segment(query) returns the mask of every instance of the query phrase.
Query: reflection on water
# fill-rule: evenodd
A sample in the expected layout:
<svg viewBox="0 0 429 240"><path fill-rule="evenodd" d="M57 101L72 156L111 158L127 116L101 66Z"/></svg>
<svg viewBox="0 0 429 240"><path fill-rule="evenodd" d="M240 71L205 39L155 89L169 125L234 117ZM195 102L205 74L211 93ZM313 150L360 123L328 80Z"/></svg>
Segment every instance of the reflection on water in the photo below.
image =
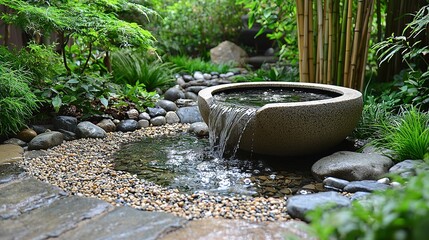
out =
<svg viewBox="0 0 429 240"><path fill-rule="evenodd" d="M124 145L120 151L115 154L115 169L129 172L135 174L139 177L166 187L176 188L181 191L191 193L201 191L211 192L226 195L277 196L291 195L307 184L314 182L309 170L312 163L301 159L285 159L251 156L245 153L237 153L233 159L215 158L210 149L208 139L195 137L188 134L182 134L175 136L168 136L153 138L147 138L141 141Z"/></svg>

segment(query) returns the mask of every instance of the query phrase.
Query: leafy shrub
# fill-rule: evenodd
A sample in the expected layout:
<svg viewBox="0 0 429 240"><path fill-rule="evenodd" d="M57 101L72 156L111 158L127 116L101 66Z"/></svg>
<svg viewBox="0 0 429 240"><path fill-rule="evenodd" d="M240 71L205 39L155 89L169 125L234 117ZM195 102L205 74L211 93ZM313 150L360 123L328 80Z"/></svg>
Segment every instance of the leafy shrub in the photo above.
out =
<svg viewBox="0 0 429 240"><path fill-rule="evenodd" d="M327 239L371 239L375 240L394 239L409 239L420 240L427 239L427 229L429 225L429 184L429 172L421 170L416 177L412 177L403 189L390 189L383 192L373 194L370 199L362 202L354 202L350 208L330 210L321 208L309 214L311 220L311 225L322 240Z"/></svg>
<svg viewBox="0 0 429 240"><path fill-rule="evenodd" d="M382 123L379 125L380 131L380 137L375 140L374 144L379 147L392 150L397 160L414 159L422 159L429 160L429 113L421 112L414 108L402 111L398 116L392 117L390 122Z"/></svg>
<svg viewBox="0 0 429 240"><path fill-rule="evenodd" d="M113 67L113 74L115 78L115 82L119 84L125 84L136 85L136 83L143 84L146 90L150 92L156 90L156 88L164 89L174 84L174 80L172 72L174 66L170 63L164 63L159 60L153 60L147 59L146 55L138 52L122 51L113 53L112 57Z"/></svg>
<svg viewBox="0 0 429 240"><path fill-rule="evenodd" d="M273 66L267 69L262 69L262 68L243 76L237 76L233 78L234 83L235 82L247 82L270 81L282 81L295 82L299 80L298 71L298 69L294 67L290 66Z"/></svg>
<svg viewBox="0 0 429 240"><path fill-rule="evenodd" d="M244 13L242 6L235 4L235 0L179 0L177 1L168 1L163 5L163 9L156 9L163 18L161 26L155 31L158 39L162 46L168 53L178 54L187 54L195 56L208 56L208 50L224 40L234 40L238 35L242 24L240 18Z"/></svg>
<svg viewBox="0 0 429 240"><path fill-rule="evenodd" d="M185 56L169 56L168 61L172 62L177 68L178 72L179 71L190 73L194 73L195 71L199 71L203 72L208 73L212 72L225 73L229 71L234 67L233 64L214 64L210 62L204 61L203 59L199 58L192 58Z"/></svg>
<svg viewBox="0 0 429 240"><path fill-rule="evenodd" d="M32 116L32 112L37 109L37 100L35 95L31 91L28 85L30 78L29 73L20 69L14 70L4 63L0 63L0 136L16 133L25 125L26 121Z"/></svg>
<svg viewBox="0 0 429 240"><path fill-rule="evenodd" d="M96 75L91 75L81 76L73 74L68 76L60 76L54 79L50 88L37 90L35 92L41 99L45 99L45 103L51 104L55 112L60 112L69 115L75 115L79 117L86 118L90 116L101 112L101 106L107 107L111 95L115 88L107 79ZM70 108L76 109L70 112Z"/></svg>

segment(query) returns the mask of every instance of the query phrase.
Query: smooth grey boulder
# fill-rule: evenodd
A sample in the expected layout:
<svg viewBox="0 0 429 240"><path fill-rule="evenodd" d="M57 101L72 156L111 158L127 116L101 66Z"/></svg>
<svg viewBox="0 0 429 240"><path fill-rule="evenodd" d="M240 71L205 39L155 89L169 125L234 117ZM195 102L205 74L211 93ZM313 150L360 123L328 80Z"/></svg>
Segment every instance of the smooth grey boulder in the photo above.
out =
<svg viewBox="0 0 429 240"><path fill-rule="evenodd" d="M62 144L64 137L62 133L57 131L53 131L44 133L38 135L34 138L28 143L28 149L31 150L35 150L46 149Z"/></svg>
<svg viewBox="0 0 429 240"><path fill-rule="evenodd" d="M141 114L140 112L139 119L140 120L150 120L151 119L150 115L146 112L142 112Z"/></svg>
<svg viewBox="0 0 429 240"><path fill-rule="evenodd" d="M107 132L112 132L116 131L116 126L114 122L110 119L104 119L100 121L97 125L98 126L105 130Z"/></svg>
<svg viewBox="0 0 429 240"><path fill-rule="evenodd" d="M181 123L189 123L202 122L203 120L201 115L199 111L197 106L192 106L190 107L185 107L179 108L176 112L177 115L179 116Z"/></svg>
<svg viewBox="0 0 429 240"><path fill-rule="evenodd" d="M77 126L76 132L78 137L81 138L103 138L107 136L106 133L106 131L100 127L88 121L86 121L79 123Z"/></svg>
<svg viewBox="0 0 429 240"><path fill-rule="evenodd" d="M130 119L126 119L128 120L122 120L117 126L117 131L125 132L134 131L138 128L138 122L136 120Z"/></svg>
<svg viewBox="0 0 429 240"><path fill-rule="evenodd" d="M36 131L37 134L40 134L45 132L49 129L53 129L53 125L31 125L31 128L35 131Z"/></svg>
<svg viewBox="0 0 429 240"><path fill-rule="evenodd" d="M175 101L178 99L183 98L185 97L183 92L179 89L176 87L175 87L168 89L164 94L164 99L169 100L174 102ZM185 82L186 80L184 76Z"/></svg>
<svg viewBox="0 0 429 240"><path fill-rule="evenodd" d="M147 112L151 118L153 118L159 116L165 116L166 114L166 110L164 110L164 109L160 107L156 107L154 108L148 107L147 110Z"/></svg>
<svg viewBox="0 0 429 240"><path fill-rule="evenodd" d="M164 110L168 112L171 111L176 111L178 107L177 106L175 103L169 100L165 100L166 99L162 100L159 100L156 104L156 106L163 108Z"/></svg>
<svg viewBox="0 0 429 240"><path fill-rule="evenodd" d="M138 127L141 128L145 128L150 126L150 124L149 120L147 120L141 119L143 120L139 120L138 123Z"/></svg>
<svg viewBox="0 0 429 240"><path fill-rule="evenodd" d="M286 204L287 212L292 217L307 221L309 220L305 216L308 211L316 209L318 207L329 204L332 207L345 207L349 206L351 202L348 198L344 196L339 193L330 191L331 192L321 192L313 194L301 195L297 195L293 196L288 199Z"/></svg>
<svg viewBox="0 0 429 240"><path fill-rule="evenodd" d="M72 132L76 132L76 127L77 129L78 122L77 118L69 116L58 116L53 119L53 121L54 129L59 130L57 129L61 129Z"/></svg>
<svg viewBox="0 0 429 240"><path fill-rule="evenodd" d="M166 124L166 118L163 116L159 116L152 118L150 121L150 123L154 126L161 126Z"/></svg>
<svg viewBox="0 0 429 240"><path fill-rule="evenodd" d="M202 72L196 71L193 76L195 78L193 79L200 80L204 80L204 76Z"/></svg>
<svg viewBox="0 0 429 240"><path fill-rule="evenodd" d="M351 181L364 180L369 180L378 179L388 172L389 168L394 164L390 158L376 154L367 154L344 151L340 151L319 160L314 164L311 169L314 176L319 179L322 179L329 176L343 179Z"/></svg>
<svg viewBox="0 0 429 240"><path fill-rule="evenodd" d="M61 129L57 130L62 133L64 137L64 140L69 141L76 140L77 138L77 134L73 132L68 131Z"/></svg>
<svg viewBox="0 0 429 240"><path fill-rule="evenodd" d="M229 63L233 62L234 63L240 66L244 66L245 62L248 57L248 55L245 50L244 50L240 47L232 42L228 41L224 41L217 46L211 49L210 52L211 61L216 64Z"/></svg>
<svg viewBox="0 0 429 240"><path fill-rule="evenodd" d="M349 181L342 179L332 177L328 177L324 179L323 182L325 188L332 189L338 191L343 190L344 187L348 184L349 184Z"/></svg>
<svg viewBox="0 0 429 240"><path fill-rule="evenodd" d="M198 97L198 95L192 92L186 92L185 94L185 98L188 99L190 99L194 101L197 101Z"/></svg>
<svg viewBox="0 0 429 240"><path fill-rule="evenodd" d="M348 184L344 187L344 191L352 193L359 192L367 192L380 191L385 190L389 188L389 185L388 185L371 180L364 180L360 181L353 181Z"/></svg>
<svg viewBox="0 0 429 240"><path fill-rule="evenodd" d="M398 163L393 166L389 169L389 173L394 174L400 175L401 177L406 178L417 175L416 174L416 169L420 168L425 162L422 160L405 160L403 161Z"/></svg>
<svg viewBox="0 0 429 240"><path fill-rule="evenodd" d="M203 122L196 122L191 124L188 131L195 134L196 135L200 137L204 136L208 136L209 134L209 129L207 124Z"/></svg>
<svg viewBox="0 0 429 240"><path fill-rule="evenodd" d="M166 123L170 124L179 123L180 121L180 120L177 114L173 111L169 111L169 113L168 111L165 117L166 121Z"/></svg>

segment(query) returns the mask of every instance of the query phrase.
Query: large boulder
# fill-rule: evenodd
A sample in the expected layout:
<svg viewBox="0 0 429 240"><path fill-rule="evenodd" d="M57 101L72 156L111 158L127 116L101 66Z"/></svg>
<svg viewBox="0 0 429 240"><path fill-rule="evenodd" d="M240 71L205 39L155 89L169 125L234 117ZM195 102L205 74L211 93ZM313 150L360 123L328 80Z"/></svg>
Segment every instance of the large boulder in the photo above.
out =
<svg viewBox="0 0 429 240"><path fill-rule="evenodd" d="M77 127L78 122L77 118L70 116L58 116L53 119L54 128L57 130L62 129L71 132L75 132Z"/></svg>
<svg viewBox="0 0 429 240"><path fill-rule="evenodd" d="M35 150L46 149L59 145L63 142L64 138L63 134L57 131L53 131L44 133L38 135L29 142L28 147L29 150Z"/></svg>
<svg viewBox="0 0 429 240"><path fill-rule="evenodd" d="M329 204L332 207L346 207L350 205L351 201L346 197L336 192L321 192L319 193L303 195L296 195L289 198L286 204L287 211L289 215L295 218L298 218L302 220L308 220L305 215L308 211L313 210L321 206Z"/></svg>
<svg viewBox="0 0 429 240"><path fill-rule="evenodd" d="M176 113L180 119L180 122L183 123L189 123L202 122L203 120L201 115L199 111L197 106L193 106L191 107L183 107L178 109Z"/></svg>
<svg viewBox="0 0 429 240"><path fill-rule="evenodd" d="M377 154L368 154L345 151L340 151L319 160L312 166L312 172L315 177L319 179L323 179L326 177L334 177L344 179L351 181L366 180L375 180L380 178L387 173L389 169L393 164L392 160L390 158Z"/></svg>
<svg viewBox="0 0 429 240"><path fill-rule="evenodd" d="M78 124L76 130L77 136L81 138L103 138L107 136L105 130L98 126L88 121L85 121Z"/></svg>
<svg viewBox="0 0 429 240"><path fill-rule="evenodd" d="M241 66L245 65L245 61L248 57L248 54L241 48L235 44L229 41L224 41L214 48L210 49L211 61L216 64L228 63L232 62L237 64L237 65Z"/></svg>

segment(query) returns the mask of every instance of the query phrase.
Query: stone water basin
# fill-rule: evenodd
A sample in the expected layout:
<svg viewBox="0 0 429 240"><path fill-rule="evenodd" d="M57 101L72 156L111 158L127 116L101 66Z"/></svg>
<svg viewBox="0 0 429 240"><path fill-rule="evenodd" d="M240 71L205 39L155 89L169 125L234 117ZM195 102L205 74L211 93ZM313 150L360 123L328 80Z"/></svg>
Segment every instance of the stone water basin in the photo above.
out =
<svg viewBox="0 0 429 240"><path fill-rule="evenodd" d="M211 135L221 136L226 135L226 148L238 148L246 151L260 154L280 156L300 156L317 154L328 150L340 144L355 128L361 116L363 104L362 95L359 91L343 87L323 84L287 82L257 82L255 83L239 83L227 84L206 88L199 92L198 99L199 109L204 120L211 128ZM269 103L255 109L254 114L246 114L240 117L230 118L231 111L218 111L219 102L213 97L217 94L225 92L250 90L259 88L286 89L294 91L300 91L321 94L329 96L327 99L292 102L283 102ZM223 122L218 127L214 122ZM228 130L227 134L223 133Z"/></svg>

